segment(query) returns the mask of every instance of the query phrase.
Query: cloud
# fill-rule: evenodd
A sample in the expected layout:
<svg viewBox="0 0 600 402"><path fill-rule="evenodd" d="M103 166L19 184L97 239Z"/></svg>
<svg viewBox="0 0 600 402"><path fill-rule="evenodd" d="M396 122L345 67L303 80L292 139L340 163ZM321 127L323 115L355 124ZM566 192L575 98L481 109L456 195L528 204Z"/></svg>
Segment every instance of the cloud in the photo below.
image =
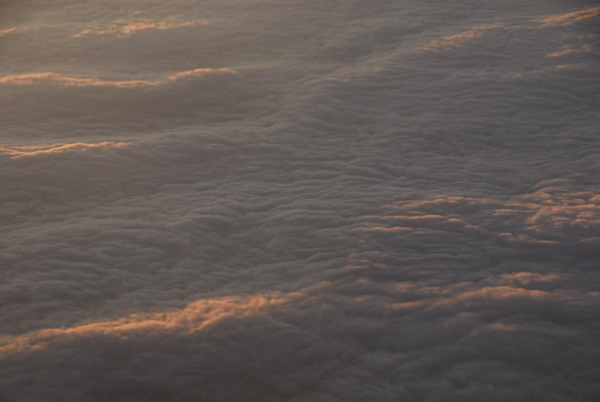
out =
<svg viewBox="0 0 600 402"><path fill-rule="evenodd" d="M114 130L123 130L135 133L147 124L150 118L158 127L175 126L180 119L221 120L242 114L240 109L247 110L254 106L249 101L256 97L251 83L241 75L228 68L196 68L175 73L155 74L134 79L116 76L109 79L88 74L65 74L52 72L6 75L0 78L0 86L7 88L0 97L0 102L7 111L11 111L4 123L7 129L5 134L17 136L24 127L44 138L46 143L63 142L65 134L73 142L78 142L83 135L88 141L103 142L119 138L110 137ZM260 98L255 104L260 104Z"/></svg>
<svg viewBox="0 0 600 402"><path fill-rule="evenodd" d="M475 39L480 38L488 33L487 31L495 31L503 29L507 29L505 25L500 23L490 24L476 26L466 31L456 34L443 37L443 38L434 40L419 49L429 51L435 51L447 48L456 47L460 46L467 42L473 41Z"/></svg>
<svg viewBox="0 0 600 402"><path fill-rule="evenodd" d="M579 53L592 52L593 48L589 45L583 45L578 48L572 47L568 45L563 47L559 50L546 54L545 57L555 58L562 57L570 55Z"/></svg>
<svg viewBox="0 0 600 402"><path fill-rule="evenodd" d="M456 34L445 36L439 39L434 39L427 44L418 48L420 50L437 52L454 48L464 47L477 40L486 36L502 34L501 31L506 31L508 36L512 30L531 30L573 25L589 19L597 18L600 14L600 7L593 7L568 13L549 16L542 18L536 18L529 21L535 24L515 24L497 23L478 25L473 26L467 30ZM568 46L564 46L563 50L550 53L545 57L560 57L578 51ZM587 45L582 47L579 51L585 51L591 51L591 46Z"/></svg>
<svg viewBox="0 0 600 402"><path fill-rule="evenodd" d="M92 78L68 76L58 73L47 72L43 73L30 73L0 77L0 84L21 85L32 85L42 82L53 82L67 86L102 86L122 88L128 88L148 86L158 86L190 77L201 76L208 74L221 73L235 73L227 68L212 69L208 68L198 68L196 69L181 72L171 75L162 80L132 80L114 81Z"/></svg>
<svg viewBox="0 0 600 402"><path fill-rule="evenodd" d="M541 26L546 27L566 26L575 24L589 19L596 18L600 16L600 7L591 7L585 9L579 10L572 12L562 14L558 14L547 17L536 19L534 21L541 24Z"/></svg>
<svg viewBox="0 0 600 402"><path fill-rule="evenodd" d="M46 348L78 338L111 337L123 339L141 334L166 332L189 333L198 332L230 317L243 317L247 315L260 315L261 311L272 306L290 302L290 297L284 297L276 295L260 295L245 300L239 297L234 297L212 300L203 300L192 303L180 311L160 313L136 314L113 321L92 323L65 329L45 329L19 336L2 338L3 344L0 348L0 359L18 353L23 353Z"/></svg>
<svg viewBox="0 0 600 402"><path fill-rule="evenodd" d="M168 30L199 25L205 25L209 23L203 20L197 21L178 21L174 20L158 21L153 21L149 19L141 18L130 20L119 19L106 28L94 27L96 28L88 28L72 36L78 38L93 34L100 35L114 35L121 38L125 38L134 35L139 31L152 30Z"/></svg>
<svg viewBox="0 0 600 402"><path fill-rule="evenodd" d="M0 225L0 400L9 402L67 401L419 401L596 400L600 390L597 382L599 299L597 269L599 238L597 79L594 56L593 10L539 1L498 3L467 0L450 8L442 2L270 1L77 2L65 0L59 8L33 0L7 5L7 26L18 30L1 37L4 56L0 62Z"/></svg>
<svg viewBox="0 0 600 402"><path fill-rule="evenodd" d="M13 27L14 28L8 28L0 30L0 37L4 36L16 31L18 29Z"/></svg>
<svg viewBox="0 0 600 402"><path fill-rule="evenodd" d="M27 146L9 147L0 147L0 153L7 154L14 158L43 155L49 154L69 152L79 152L98 148L103 149L115 147L122 147L129 144L122 142L103 142L101 143L83 143L61 144Z"/></svg>

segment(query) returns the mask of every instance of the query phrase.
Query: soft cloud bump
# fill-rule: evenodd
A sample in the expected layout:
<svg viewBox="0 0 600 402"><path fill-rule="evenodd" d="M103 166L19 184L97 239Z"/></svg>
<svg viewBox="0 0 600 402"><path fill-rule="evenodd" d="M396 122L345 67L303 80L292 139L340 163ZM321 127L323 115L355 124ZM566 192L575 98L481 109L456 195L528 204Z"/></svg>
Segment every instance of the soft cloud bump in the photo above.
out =
<svg viewBox="0 0 600 402"><path fill-rule="evenodd" d="M33 85L37 83L48 82L53 82L67 86L103 86L123 88L150 86L158 86L190 77L199 76L216 73L235 73L227 68L212 69L206 68L198 68L196 69L181 72L168 76L164 79L160 80L129 80L115 81L83 77L69 76L58 73L49 72L39 73L30 73L0 77L0 84L25 85Z"/></svg>
<svg viewBox="0 0 600 402"><path fill-rule="evenodd" d="M7 4L1 39L0 87L0 402L65 401L399 401L596 401L600 391L597 365L600 358L598 269L600 242L597 39L598 6L557 1L501 2L466 0L449 6L443 2L273 1L63 1L59 5L34 0Z"/></svg>
<svg viewBox="0 0 600 402"><path fill-rule="evenodd" d="M169 30L178 28L191 27L197 25L205 25L209 23L206 21L179 21L175 20L155 21L148 19L142 18L140 19L126 20L120 19L116 21L107 28L102 28L98 27L86 29L74 35L75 38L81 38L87 35L95 34L98 35L114 35L121 38L125 38L133 35L140 31L153 30Z"/></svg>

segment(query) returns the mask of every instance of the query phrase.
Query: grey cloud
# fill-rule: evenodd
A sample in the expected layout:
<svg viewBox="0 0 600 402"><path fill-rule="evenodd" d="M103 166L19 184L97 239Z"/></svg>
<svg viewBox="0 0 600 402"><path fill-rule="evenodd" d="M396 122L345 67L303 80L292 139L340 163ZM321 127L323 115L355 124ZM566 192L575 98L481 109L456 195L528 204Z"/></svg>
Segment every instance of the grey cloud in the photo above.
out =
<svg viewBox="0 0 600 402"><path fill-rule="evenodd" d="M249 401L442 401L596 401L598 394L597 268L599 239L597 81L595 69L597 6L582 4L463 1L450 9L440 2L280 1L64 2L54 8L36 1L6 6L13 11L0 37L7 56L1 59L0 210L0 400L9 402L64 401Z"/></svg>

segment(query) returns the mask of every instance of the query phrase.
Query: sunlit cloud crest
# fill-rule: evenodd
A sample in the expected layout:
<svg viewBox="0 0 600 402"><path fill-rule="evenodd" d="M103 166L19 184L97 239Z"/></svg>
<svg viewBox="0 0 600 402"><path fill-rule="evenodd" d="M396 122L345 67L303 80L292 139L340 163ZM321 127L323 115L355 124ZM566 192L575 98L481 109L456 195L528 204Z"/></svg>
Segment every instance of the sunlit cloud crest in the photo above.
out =
<svg viewBox="0 0 600 402"><path fill-rule="evenodd" d="M102 79L67 75L53 72L31 73L0 77L0 84L21 85L32 85L47 82L55 83L65 86L77 86L81 87L88 86L101 86L123 88L131 88L149 86L160 86L190 77L198 77L211 74L234 74L234 71L228 68L199 68L191 70L184 71L169 76L161 80L124 80L120 81L106 80Z"/></svg>
<svg viewBox="0 0 600 402"><path fill-rule="evenodd" d="M199 300L178 311L141 314L134 314L112 321L104 321L67 328L49 328L14 337L6 336L0 338L0 360L16 353L23 353L48 347L56 343L62 343L77 338L100 336L114 337L126 339L131 336L149 335L159 333L174 333L183 334L201 331L228 317L242 318L246 316L265 314L270 308L282 306L302 296L299 294L292 294L286 295L274 293L245 298L236 296L214 299Z"/></svg>
<svg viewBox="0 0 600 402"><path fill-rule="evenodd" d="M571 25L586 20L595 18L600 17L600 7L592 7L585 9L576 11L564 14L554 15L547 17L536 19L533 21L540 23L544 27L564 26Z"/></svg>
<svg viewBox="0 0 600 402"><path fill-rule="evenodd" d="M72 152L80 152L90 150L95 150L115 148L121 148L130 144L126 142L116 142L108 141L110 142L90 143L78 143L45 145L4 147L0 146L0 154L6 154L14 158L18 158L54 154L58 154Z"/></svg>
<svg viewBox="0 0 600 402"><path fill-rule="evenodd" d="M155 21L148 19L139 19L129 20L119 19L107 28L96 27L87 29L72 36L76 38L81 38L91 34L100 35L113 35L121 38L125 38L134 35L140 31L157 30L170 30L178 28L190 27L200 25L206 25L210 22L204 20L186 21L169 20L159 21Z"/></svg>

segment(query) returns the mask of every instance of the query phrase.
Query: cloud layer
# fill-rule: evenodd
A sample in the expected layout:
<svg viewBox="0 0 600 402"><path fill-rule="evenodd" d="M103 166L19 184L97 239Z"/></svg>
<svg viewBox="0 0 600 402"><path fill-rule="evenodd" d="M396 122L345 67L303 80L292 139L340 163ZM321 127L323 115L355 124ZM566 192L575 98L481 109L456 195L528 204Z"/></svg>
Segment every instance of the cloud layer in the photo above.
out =
<svg viewBox="0 0 600 402"><path fill-rule="evenodd" d="M597 57L599 9L594 3L464 1L450 8L442 2L285 1L123 2L63 1L57 6L35 0L7 4L0 40L4 56L0 61L0 227L0 402L75 401L557 401L595 401L600 394L598 362L600 224Z"/></svg>

